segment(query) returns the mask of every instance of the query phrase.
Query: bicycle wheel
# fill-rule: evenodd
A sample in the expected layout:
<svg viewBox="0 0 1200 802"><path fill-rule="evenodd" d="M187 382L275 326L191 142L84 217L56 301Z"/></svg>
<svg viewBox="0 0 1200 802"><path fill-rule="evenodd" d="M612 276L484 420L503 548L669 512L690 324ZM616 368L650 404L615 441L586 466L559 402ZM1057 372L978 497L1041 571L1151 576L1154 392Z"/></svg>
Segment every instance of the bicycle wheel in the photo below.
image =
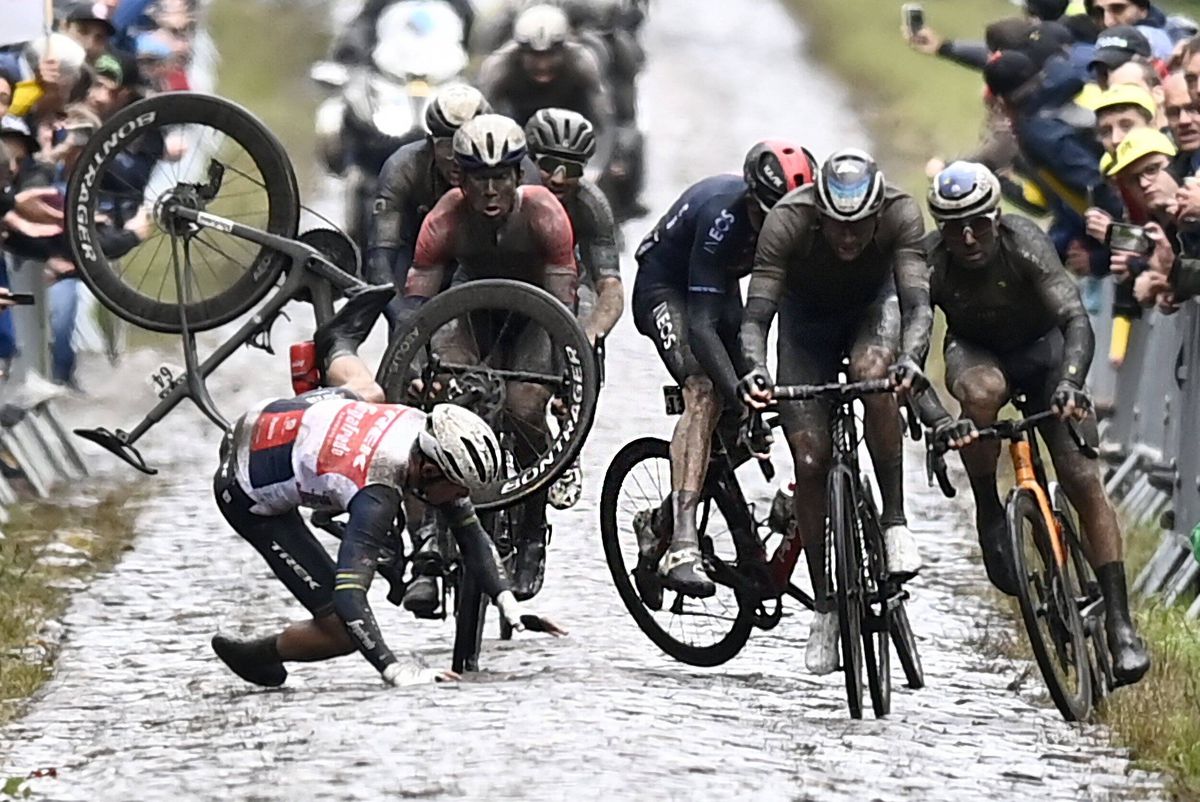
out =
<svg viewBox="0 0 1200 802"><path fill-rule="evenodd" d="M860 577L863 594L864 625L862 631L864 661L867 673L868 687L874 714L878 719L890 713L891 696L890 630L891 609L888 605L888 596L892 590L884 583L887 571L882 532L872 498L868 498L867 492L860 492L856 518L857 530L864 549L864 559L861 564ZM861 483L858 488L865 489Z"/></svg>
<svg viewBox="0 0 1200 802"><path fill-rule="evenodd" d="M499 434L510 434L515 447L505 453L511 459L509 474L471 496L477 509L486 510L509 506L550 485L572 465L582 448L594 418L598 392L598 371L587 338L574 316L546 291L526 283L502 279L475 280L440 293L394 332L376 378L390 401L428 409L438 402L462 403L490 422ZM511 402L519 396L542 404L535 414L523 418L514 413ZM547 404L560 422L556 433L539 431L529 420L537 418L544 429Z"/></svg>
<svg viewBox="0 0 1200 802"><path fill-rule="evenodd" d="M827 509L830 530L827 545L829 556L826 569L836 598L839 621L842 666L846 685L847 701L851 718L862 719L863 673L864 652L863 641L863 625L864 608L861 578L862 552L851 474L844 466L835 466L829 476Z"/></svg>
<svg viewBox="0 0 1200 802"><path fill-rule="evenodd" d="M1107 697L1114 683L1104 624L1104 601L1092 568L1086 559L1081 540L1078 516L1060 484L1051 481L1049 488L1051 503L1065 543L1070 551L1070 590L1077 598L1089 647L1093 704L1099 704Z"/></svg>
<svg viewBox="0 0 1200 802"><path fill-rule="evenodd" d="M1049 531L1038 498L1029 489L1017 488L1011 493L1007 506L1008 529L1013 541L1013 552L1018 583L1018 598L1025 626L1035 658L1052 699L1065 719L1075 721L1086 719L1091 709L1091 665L1083 625L1075 597L1070 591L1067 578L1056 560Z"/></svg>
<svg viewBox="0 0 1200 802"><path fill-rule="evenodd" d="M299 217L299 192L293 169L281 144L260 121L240 106L218 97L183 92L167 93L139 101L115 115L90 138L68 187L66 232L81 276L103 304L128 321L149 330L179 333L182 305L192 331L211 329L245 313L267 293L287 264L286 255L231 234L227 223L198 224L186 222L170 214L177 207L211 215L289 239L296 235ZM123 227L141 209L152 210L154 220L149 237L133 245ZM184 259L185 297L177 289L174 263Z"/></svg>
<svg viewBox="0 0 1200 802"><path fill-rule="evenodd" d="M754 620L753 605L744 604L732 588L718 583L716 595L704 600L676 594L670 604L663 604L655 611L646 605L634 584L634 572L639 560L639 547L632 520L639 512L652 511L669 504L671 472L668 442L654 438L644 438L629 443L617 453L606 472L600 503L601 536L607 564L620 597L640 629L664 652L680 662L698 666L716 666L733 658L747 642ZM717 503L707 495L701 500L699 532L703 552L735 567L742 554ZM669 522L662 524L663 535L669 538Z"/></svg>
<svg viewBox="0 0 1200 802"><path fill-rule="evenodd" d="M901 601L892 612L890 621L892 641L905 676L907 687L916 690L925 687L923 668L916 642L907 614L905 603Z"/></svg>

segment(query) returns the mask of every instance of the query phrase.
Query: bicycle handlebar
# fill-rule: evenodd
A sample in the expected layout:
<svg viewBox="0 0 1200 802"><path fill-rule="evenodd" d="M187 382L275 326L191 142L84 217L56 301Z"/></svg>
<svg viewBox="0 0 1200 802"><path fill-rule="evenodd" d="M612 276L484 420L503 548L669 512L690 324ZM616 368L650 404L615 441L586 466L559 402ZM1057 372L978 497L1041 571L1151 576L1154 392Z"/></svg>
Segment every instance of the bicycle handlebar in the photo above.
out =
<svg viewBox="0 0 1200 802"><path fill-rule="evenodd" d="M895 382L889 378L882 378L850 383L833 383L818 385L783 385L774 387L772 393L774 400L832 400L842 402L852 401L867 395L890 393L895 391Z"/></svg>

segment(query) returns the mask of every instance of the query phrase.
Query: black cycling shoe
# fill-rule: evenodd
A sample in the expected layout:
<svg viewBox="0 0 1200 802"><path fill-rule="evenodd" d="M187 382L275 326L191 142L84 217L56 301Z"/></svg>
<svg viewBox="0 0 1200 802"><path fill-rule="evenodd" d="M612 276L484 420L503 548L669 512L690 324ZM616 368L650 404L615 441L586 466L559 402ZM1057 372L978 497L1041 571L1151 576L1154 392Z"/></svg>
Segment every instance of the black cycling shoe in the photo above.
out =
<svg viewBox="0 0 1200 802"><path fill-rule="evenodd" d="M417 575L410 581L404 594L402 605L404 609L414 614L415 617L423 619L432 619L437 617L437 611L439 603L439 590L436 577Z"/></svg>
<svg viewBox="0 0 1200 802"><path fill-rule="evenodd" d="M369 286L350 297L340 310L314 332L315 356L318 365L323 373L335 357L357 353L357 348L367 336L389 302L397 296L393 284L378 286Z"/></svg>
<svg viewBox="0 0 1200 802"><path fill-rule="evenodd" d="M543 586L546 556L547 529L543 527L535 535L527 537L516 544L513 566L513 593L520 602L533 598Z"/></svg>
<svg viewBox="0 0 1200 802"><path fill-rule="evenodd" d="M1129 615L1125 570L1123 562L1115 561L1101 566L1095 570L1105 600L1106 614L1105 626L1108 646L1111 656L1115 687L1133 684L1140 680L1150 668L1150 659L1143 641L1137 634Z"/></svg>
<svg viewBox="0 0 1200 802"><path fill-rule="evenodd" d="M275 635L253 641L239 641L217 634L211 640L212 648L219 658L236 674L247 682L266 687L279 687L285 682L288 674L275 649Z"/></svg>
<svg viewBox="0 0 1200 802"><path fill-rule="evenodd" d="M1015 574L1011 543L1006 522L1002 520L989 523L977 522L978 539L982 550L985 568L989 579L996 588L1006 595L1016 597L1019 591L1019 582Z"/></svg>
<svg viewBox="0 0 1200 802"><path fill-rule="evenodd" d="M715 585L705 572L702 565L700 553L696 547L688 545L680 547L672 546L662 560L659 567L659 576L663 586L688 596L699 598L708 598L715 594Z"/></svg>

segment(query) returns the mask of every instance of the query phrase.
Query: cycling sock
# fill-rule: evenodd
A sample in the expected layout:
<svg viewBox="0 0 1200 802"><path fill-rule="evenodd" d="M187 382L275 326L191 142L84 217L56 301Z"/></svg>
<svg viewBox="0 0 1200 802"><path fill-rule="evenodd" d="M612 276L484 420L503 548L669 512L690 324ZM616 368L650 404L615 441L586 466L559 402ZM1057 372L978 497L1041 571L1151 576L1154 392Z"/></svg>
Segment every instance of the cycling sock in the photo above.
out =
<svg viewBox="0 0 1200 802"><path fill-rule="evenodd" d="M977 529L981 532L1003 520L1004 508L998 493L995 474L991 473L980 477L971 476L969 479L976 506L976 521Z"/></svg>
<svg viewBox="0 0 1200 802"><path fill-rule="evenodd" d="M1105 602L1107 620L1111 626L1133 627L1129 611L1125 567L1123 561L1113 561L1099 567L1095 571Z"/></svg>
<svg viewBox="0 0 1200 802"><path fill-rule="evenodd" d="M679 549L690 547L694 548L698 547L698 539L696 527L696 513L699 496L697 491L680 490L672 493L672 508L674 524L672 543L672 548Z"/></svg>
<svg viewBox="0 0 1200 802"><path fill-rule="evenodd" d="M876 474L881 486L880 491L883 503L882 513L880 519L881 524L885 529L892 526L906 526L907 520L904 509L903 478L903 464L902 457L898 455L893 459L886 460L877 470Z"/></svg>

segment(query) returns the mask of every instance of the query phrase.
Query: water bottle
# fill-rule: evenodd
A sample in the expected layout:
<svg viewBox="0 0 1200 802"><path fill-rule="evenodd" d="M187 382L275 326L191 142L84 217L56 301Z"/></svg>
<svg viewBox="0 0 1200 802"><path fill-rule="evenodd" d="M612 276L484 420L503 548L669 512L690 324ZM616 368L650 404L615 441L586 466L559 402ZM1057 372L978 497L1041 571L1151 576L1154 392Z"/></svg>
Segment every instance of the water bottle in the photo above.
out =
<svg viewBox="0 0 1200 802"><path fill-rule="evenodd" d="M772 502L768 518L768 525L773 532L782 534L787 532L793 516L793 499L795 486L795 482L788 482L779 488Z"/></svg>
<svg viewBox="0 0 1200 802"><path fill-rule="evenodd" d="M317 389L320 385L320 378L316 360L315 345L312 340L291 344L290 349L291 377L293 389L296 395Z"/></svg>

